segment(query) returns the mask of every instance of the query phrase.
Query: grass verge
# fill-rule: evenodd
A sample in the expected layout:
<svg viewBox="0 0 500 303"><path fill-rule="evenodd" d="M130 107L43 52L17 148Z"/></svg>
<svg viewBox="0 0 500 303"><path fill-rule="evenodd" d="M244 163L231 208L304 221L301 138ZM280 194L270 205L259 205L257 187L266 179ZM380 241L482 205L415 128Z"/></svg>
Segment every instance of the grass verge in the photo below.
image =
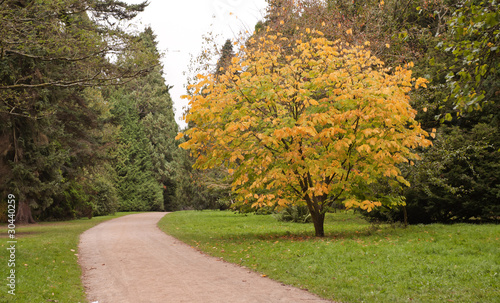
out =
<svg viewBox="0 0 500 303"><path fill-rule="evenodd" d="M81 280L81 271L77 258L79 237L84 231L104 221L132 213L116 213L115 215L60 222L41 223L32 225L25 225L16 227L16 235L17 239L15 256L16 284L15 296L7 293L8 289L6 283L10 268L8 267L9 253L6 248L8 239L7 230L4 224L0 228L0 265L2 282L0 286L0 302L55 302L66 303L87 302Z"/></svg>
<svg viewBox="0 0 500 303"><path fill-rule="evenodd" d="M373 226L350 212L329 214L325 224L326 238L314 238L312 224L285 223L276 221L272 216L234 214L230 212L210 211L188 211L169 214L159 222L159 227L167 233L202 251L230 262L237 263L266 275L273 279L308 290L325 298L342 302L500 302L500 225L470 225L466 224L446 225L438 224L410 226L406 229L387 225Z"/></svg>

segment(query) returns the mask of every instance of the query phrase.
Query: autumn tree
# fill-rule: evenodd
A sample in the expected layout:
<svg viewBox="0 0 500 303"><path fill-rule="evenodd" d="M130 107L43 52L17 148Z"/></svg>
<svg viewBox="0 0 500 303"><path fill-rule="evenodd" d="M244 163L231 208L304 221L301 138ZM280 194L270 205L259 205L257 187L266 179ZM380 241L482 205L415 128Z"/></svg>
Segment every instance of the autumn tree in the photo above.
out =
<svg viewBox="0 0 500 303"><path fill-rule="evenodd" d="M358 207L369 210L383 204L398 203L396 199L372 196L363 190L366 185L385 178L392 186L409 185L396 165L405 162L411 163L418 157L412 149L431 145L425 133L414 119L416 112L408 103L408 94L414 82L416 87L426 84L424 79L414 79L406 68L385 69L381 61L362 48L327 40L319 31L308 30L296 40L289 39L278 33L274 35L270 33L249 41L247 47L242 46L239 54L232 59L232 65L217 81L213 75L199 75L192 94L187 96L192 107L185 118L196 125L185 133L191 138L180 146L197 156L196 167L204 169L224 165L233 177L232 187L240 199L253 206L303 204L307 205L313 220L316 236L324 236L324 214L336 203L341 202L347 207Z"/></svg>
<svg viewBox="0 0 500 303"><path fill-rule="evenodd" d="M495 134L499 131L498 54L498 37L499 15L496 2L473 0L366 0L362 1L342 0L315 1L311 0L269 0L265 19L256 27L257 35L266 33L262 29L267 25L273 30L295 39L308 28L320 29L331 42L338 39L357 45L370 41L368 49L388 66L393 67L414 61L413 75L429 79L428 89L410 92L410 105L419 111L415 118L425 130L438 129L433 148L418 151L423 159L412 166L399 166L413 187L402 190L407 205L389 209L381 207L369 213L361 212L377 219L403 220L407 218L410 223L449 222L472 220L490 220L499 215L491 210L491 196L495 196L499 180L495 169L499 143ZM483 128L486 123L492 130L487 137L477 139L476 131ZM369 189L381 194L385 191L389 193L395 190L378 183Z"/></svg>

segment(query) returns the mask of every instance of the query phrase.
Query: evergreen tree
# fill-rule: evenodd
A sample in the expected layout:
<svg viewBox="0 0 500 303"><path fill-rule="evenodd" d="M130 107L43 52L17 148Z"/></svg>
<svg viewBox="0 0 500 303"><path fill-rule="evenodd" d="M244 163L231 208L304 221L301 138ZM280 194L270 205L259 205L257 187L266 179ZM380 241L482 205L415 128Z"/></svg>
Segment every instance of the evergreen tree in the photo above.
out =
<svg viewBox="0 0 500 303"><path fill-rule="evenodd" d="M169 94L170 87L166 85L162 73L162 68L159 61L160 57L153 32L149 27L140 35L141 41L149 52L155 54L157 63L154 69L147 75L129 82L121 89L113 93L114 114L117 122L121 127L117 149L117 164L116 168L118 176L116 185L121 199L121 210L153 210L174 209L176 185L175 177L177 168L176 161L177 148L175 139L178 129L174 116L173 103ZM123 58L125 62L127 58Z"/></svg>
<svg viewBox="0 0 500 303"><path fill-rule="evenodd" d="M230 39L227 39L221 50L221 55L217 63L215 71L215 76L219 76L225 73L225 71L230 64L231 64L231 60L234 56L233 45Z"/></svg>
<svg viewBox="0 0 500 303"><path fill-rule="evenodd" d="M111 24L121 20L132 20L147 4L129 5L119 1L86 0L39 1L27 0L21 1L5 0L0 5L0 113L1 162L0 193L4 196L10 193L15 194L18 202L17 222L33 222L33 215L41 219L66 217L88 212L88 205L75 205L69 202L68 191L83 193L85 186L74 185L84 182L84 167L95 163L98 139L94 130L99 128L98 113L85 96L87 88L123 83L149 71L154 62L150 53L144 51L132 59L135 63L126 66L113 63L108 59L111 54L120 54L133 49L138 50L142 47L134 36Z"/></svg>
<svg viewBox="0 0 500 303"><path fill-rule="evenodd" d="M154 177L152 170L153 165L149 148L149 143L143 126L140 122L140 118L137 108L137 103L121 89L116 92L117 97L113 112L118 118L121 129L118 137L117 154L117 162L115 167L117 175L117 187L120 200L119 210L124 211L136 211L163 210L163 200L161 187Z"/></svg>

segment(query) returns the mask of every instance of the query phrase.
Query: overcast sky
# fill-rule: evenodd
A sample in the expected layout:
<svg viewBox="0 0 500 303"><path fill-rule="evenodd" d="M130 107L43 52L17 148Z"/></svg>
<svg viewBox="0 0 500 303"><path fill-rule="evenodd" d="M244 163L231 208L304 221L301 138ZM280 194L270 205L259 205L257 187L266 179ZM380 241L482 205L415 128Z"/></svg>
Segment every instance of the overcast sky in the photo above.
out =
<svg viewBox="0 0 500 303"><path fill-rule="evenodd" d="M202 40L202 35L211 30L215 34L221 34L220 46L224 43L225 39L234 38L238 32L248 29L252 30L257 21L262 19L266 5L266 0L179 0L175 1L161 0L149 0L150 4L144 12L140 14L135 22L141 26L151 26L157 37L159 49L167 54L163 60L166 83L175 87L169 91L174 103L177 124L182 128L186 125L181 119L183 108L187 106L187 100L181 100L180 96L185 94L186 76L182 74L189 67L190 54L197 56L201 50ZM124 0L128 3L140 3L142 0Z"/></svg>

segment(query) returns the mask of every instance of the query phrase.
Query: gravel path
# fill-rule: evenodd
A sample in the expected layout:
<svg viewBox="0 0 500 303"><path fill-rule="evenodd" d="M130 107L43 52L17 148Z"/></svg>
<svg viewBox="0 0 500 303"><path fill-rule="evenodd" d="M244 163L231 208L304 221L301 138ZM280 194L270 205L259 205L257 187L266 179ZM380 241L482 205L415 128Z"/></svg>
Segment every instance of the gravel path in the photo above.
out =
<svg viewBox="0 0 500 303"><path fill-rule="evenodd" d="M100 224L90 229L81 235L79 249L79 261L83 271L82 278L89 302L109 303L176 302L201 303L213 303L229 302L234 303L265 302L329 302L307 292L263 277L242 267L224 262L212 257L205 255L159 230L156 223L167 213L143 213L117 218Z"/></svg>

